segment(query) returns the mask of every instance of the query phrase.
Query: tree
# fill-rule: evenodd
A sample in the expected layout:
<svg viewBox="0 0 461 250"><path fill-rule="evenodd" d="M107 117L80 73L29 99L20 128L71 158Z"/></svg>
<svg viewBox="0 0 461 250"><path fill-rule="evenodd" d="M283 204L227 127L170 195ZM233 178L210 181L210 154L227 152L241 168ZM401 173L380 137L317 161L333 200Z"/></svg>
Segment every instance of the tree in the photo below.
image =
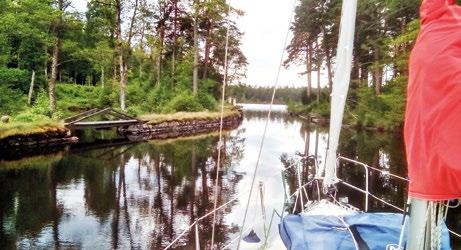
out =
<svg viewBox="0 0 461 250"><path fill-rule="evenodd" d="M322 11L326 1L314 0L316 1L304 0L296 7L295 14L295 19L290 29L293 33L293 37L287 49L288 51L288 57L284 63L287 68L291 64L305 64L306 68L306 72L302 73L307 75L307 94L308 98L311 98L312 88L312 75L315 50L319 52L317 56L320 56L320 47L317 43L322 33L321 27L326 24L324 20L325 16Z"/></svg>

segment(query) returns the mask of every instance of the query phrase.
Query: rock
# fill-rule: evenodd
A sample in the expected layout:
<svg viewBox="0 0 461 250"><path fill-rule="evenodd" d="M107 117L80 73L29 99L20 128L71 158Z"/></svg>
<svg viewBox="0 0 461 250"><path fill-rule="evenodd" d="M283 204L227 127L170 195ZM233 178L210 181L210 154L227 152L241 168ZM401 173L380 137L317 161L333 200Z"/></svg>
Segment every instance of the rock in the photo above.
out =
<svg viewBox="0 0 461 250"><path fill-rule="evenodd" d="M78 143L79 142L79 138L74 136L75 137L70 137L69 140L70 143Z"/></svg>
<svg viewBox="0 0 461 250"><path fill-rule="evenodd" d="M3 116L0 118L1 122L7 124L5 123L9 123L10 119L10 117L5 115L6 116Z"/></svg>

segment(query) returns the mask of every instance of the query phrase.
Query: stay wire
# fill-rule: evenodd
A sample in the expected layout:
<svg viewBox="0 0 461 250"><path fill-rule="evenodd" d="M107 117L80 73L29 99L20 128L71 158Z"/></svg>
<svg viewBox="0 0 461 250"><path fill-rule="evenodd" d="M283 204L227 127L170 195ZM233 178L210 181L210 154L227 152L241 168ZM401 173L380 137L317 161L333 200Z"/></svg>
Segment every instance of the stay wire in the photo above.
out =
<svg viewBox="0 0 461 250"><path fill-rule="evenodd" d="M214 188L214 202L213 217L212 232L211 249L214 249L215 234L216 216L217 200L219 189L218 191L219 179L219 175L221 163L221 153L224 147L222 139L223 139L223 123L224 111L225 93L228 77L228 64L229 38L230 22L231 0L229 0L228 5L226 34L225 48L224 67L224 77L222 87L221 103L220 126L219 133L218 152L218 156L216 170L216 174Z"/></svg>
<svg viewBox="0 0 461 250"><path fill-rule="evenodd" d="M279 83L279 79L282 67L283 67L283 62L285 55L285 48L287 47L290 31L290 27L294 16L296 4L297 0L293 0L291 14L290 12L290 17L284 43L284 47L283 47L279 65L276 77L274 86L270 105L265 125L262 138L260 144L258 155L252 178L250 190L246 205L244 216L242 223L238 242L237 249L239 249L243 234L243 230L245 225L246 220L249 206L250 202L259 165L263 147L264 144L268 126L272 111L272 108L274 103L276 91Z"/></svg>

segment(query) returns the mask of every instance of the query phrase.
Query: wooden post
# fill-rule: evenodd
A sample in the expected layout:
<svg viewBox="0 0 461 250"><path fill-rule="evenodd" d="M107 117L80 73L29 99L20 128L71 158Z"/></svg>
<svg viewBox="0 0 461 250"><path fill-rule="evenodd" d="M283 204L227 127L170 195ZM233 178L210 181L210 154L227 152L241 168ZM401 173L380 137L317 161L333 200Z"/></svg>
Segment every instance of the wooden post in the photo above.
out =
<svg viewBox="0 0 461 250"><path fill-rule="evenodd" d="M35 71L32 71L32 76L30 86L28 97L28 105L31 105L32 101L33 89L34 89L35 75Z"/></svg>

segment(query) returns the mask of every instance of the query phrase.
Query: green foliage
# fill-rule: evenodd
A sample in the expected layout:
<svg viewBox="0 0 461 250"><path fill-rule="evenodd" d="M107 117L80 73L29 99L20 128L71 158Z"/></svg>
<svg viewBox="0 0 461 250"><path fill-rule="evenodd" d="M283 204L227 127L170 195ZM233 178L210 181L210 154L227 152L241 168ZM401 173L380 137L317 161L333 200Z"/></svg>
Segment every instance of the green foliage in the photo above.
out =
<svg viewBox="0 0 461 250"><path fill-rule="evenodd" d="M406 94L407 77L399 77L390 82L385 88L385 92L381 96L383 102L388 108L384 114L383 118L386 122L385 126L388 128L393 128L400 127L403 123L405 114Z"/></svg>
<svg viewBox="0 0 461 250"><path fill-rule="evenodd" d="M71 84L57 84L56 89L58 104L59 109L66 113L79 111L93 108L99 106L99 100L102 91L100 87L83 85Z"/></svg>
<svg viewBox="0 0 461 250"><path fill-rule="evenodd" d="M197 98L200 105L204 108L208 110L214 110L217 108L218 104L217 102L212 95L208 94L205 92L199 92Z"/></svg>
<svg viewBox="0 0 461 250"><path fill-rule="evenodd" d="M30 112L32 111L26 111L28 112L21 113L14 117L14 122L18 122L31 123L39 121L51 121L50 117L43 115L35 113Z"/></svg>
<svg viewBox="0 0 461 250"><path fill-rule="evenodd" d="M127 98L127 103L128 107L133 106L139 105L138 108L142 107L141 106L145 101L147 97L148 93L146 89L141 86L141 83L140 83L136 81L130 83L127 87L127 92L126 90Z"/></svg>
<svg viewBox="0 0 461 250"><path fill-rule="evenodd" d="M382 99L374 94L373 89L366 87L358 89L357 94L359 100L360 100L356 106L354 112L358 118L357 119L356 123L361 126L370 127L374 125L379 125L374 123L379 120L383 112L387 109L386 105L382 101Z"/></svg>
<svg viewBox="0 0 461 250"><path fill-rule="evenodd" d="M204 110L204 108L201 104L197 97L193 95L191 91L184 91L176 96L168 103L167 104L163 110L163 112L167 113L176 112L195 112Z"/></svg>
<svg viewBox="0 0 461 250"><path fill-rule="evenodd" d="M354 62L351 77L351 87L349 91L344 119L346 123L367 127L374 127L382 129L393 129L400 128L404 119L405 92L408 73L408 58L419 31L420 26L418 17L421 0L391 0L387 1L373 0L359 1L357 8L357 19L355 41L353 60ZM332 76L328 66L332 66L335 61L334 56L338 38L339 20L341 1L329 0L301 0L296 9L295 18L291 28L293 32L293 37L290 44L287 48L288 57L284 65L303 65L308 71L300 73L308 75L321 70ZM320 97L321 101L317 104L316 91L312 89L313 95L309 98L303 95L303 102L305 106L290 104L289 109L295 112L312 113L323 116L327 116L327 99ZM328 70L320 69L325 65Z"/></svg>
<svg viewBox="0 0 461 250"><path fill-rule="evenodd" d="M355 114L356 119L355 123L361 126L370 127L375 127L383 129L392 129L399 128L403 122L404 118L405 104L405 88L407 80L406 77L397 78L387 84L382 94L378 96L375 95L372 89L365 87L358 89L358 99L359 101L353 113Z"/></svg>
<svg viewBox="0 0 461 250"><path fill-rule="evenodd" d="M300 102L290 101L286 103L288 104L287 105L288 111L294 114L300 115L302 114L306 114L310 112L310 111L307 105L304 105Z"/></svg>
<svg viewBox="0 0 461 250"><path fill-rule="evenodd" d="M324 117L329 117L331 108L328 101L322 101L320 102L315 102L309 106L309 108L314 115Z"/></svg>
<svg viewBox="0 0 461 250"><path fill-rule="evenodd" d="M5 85L0 84L0 116L3 115L11 115L23 109L26 105L26 101L25 96L24 96L17 90L12 89Z"/></svg>
<svg viewBox="0 0 461 250"><path fill-rule="evenodd" d="M126 113L130 115L131 116L136 117L144 113L145 113L142 107L137 105L135 106L129 106L126 111Z"/></svg>
<svg viewBox="0 0 461 250"><path fill-rule="evenodd" d="M152 112L161 112L167 104L171 99L173 95L173 94L167 87L163 86L158 86L157 84L148 94L147 99L144 103L144 109L148 110Z"/></svg>
<svg viewBox="0 0 461 250"><path fill-rule="evenodd" d="M29 112L36 115L40 115L50 117L52 116L52 112L50 108L49 107L49 99L47 93L43 91L40 91L37 96L35 101L32 107L26 112Z"/></svg>
<svg viewBox="0 0 461 250"><path fill-rule="evenodd" d="M15 68L0 68L0 85L7 86L13 89L19 90L23 93L27 93L27 92L29 88L31 73L30 74L25 70L23 70Z"/></svg>
<svg viewBox="0 0 461 250"><path fill-rule="evenodd" d="M114 81L110 81L112 82L108 84L105 84L103 88L99 91L99 96L97 102L98 106L103 107L112 107L116 105L118 101L118 94L115 87L114 86L116 83Z"/></svg>
<svg viewBox="0 0 461 250"><path fill-rule="evenodd" d="M238 85L232 85L227 87L227 96L231 97L236 98L239 103L270 103L272 96L273 91L273 87L256 87L248 85L240 84ZM303 95L306 91L306 88L282 87L278 87L275 98L274 103L279 104L287 104L290 102L301 102Z"/></svg>

